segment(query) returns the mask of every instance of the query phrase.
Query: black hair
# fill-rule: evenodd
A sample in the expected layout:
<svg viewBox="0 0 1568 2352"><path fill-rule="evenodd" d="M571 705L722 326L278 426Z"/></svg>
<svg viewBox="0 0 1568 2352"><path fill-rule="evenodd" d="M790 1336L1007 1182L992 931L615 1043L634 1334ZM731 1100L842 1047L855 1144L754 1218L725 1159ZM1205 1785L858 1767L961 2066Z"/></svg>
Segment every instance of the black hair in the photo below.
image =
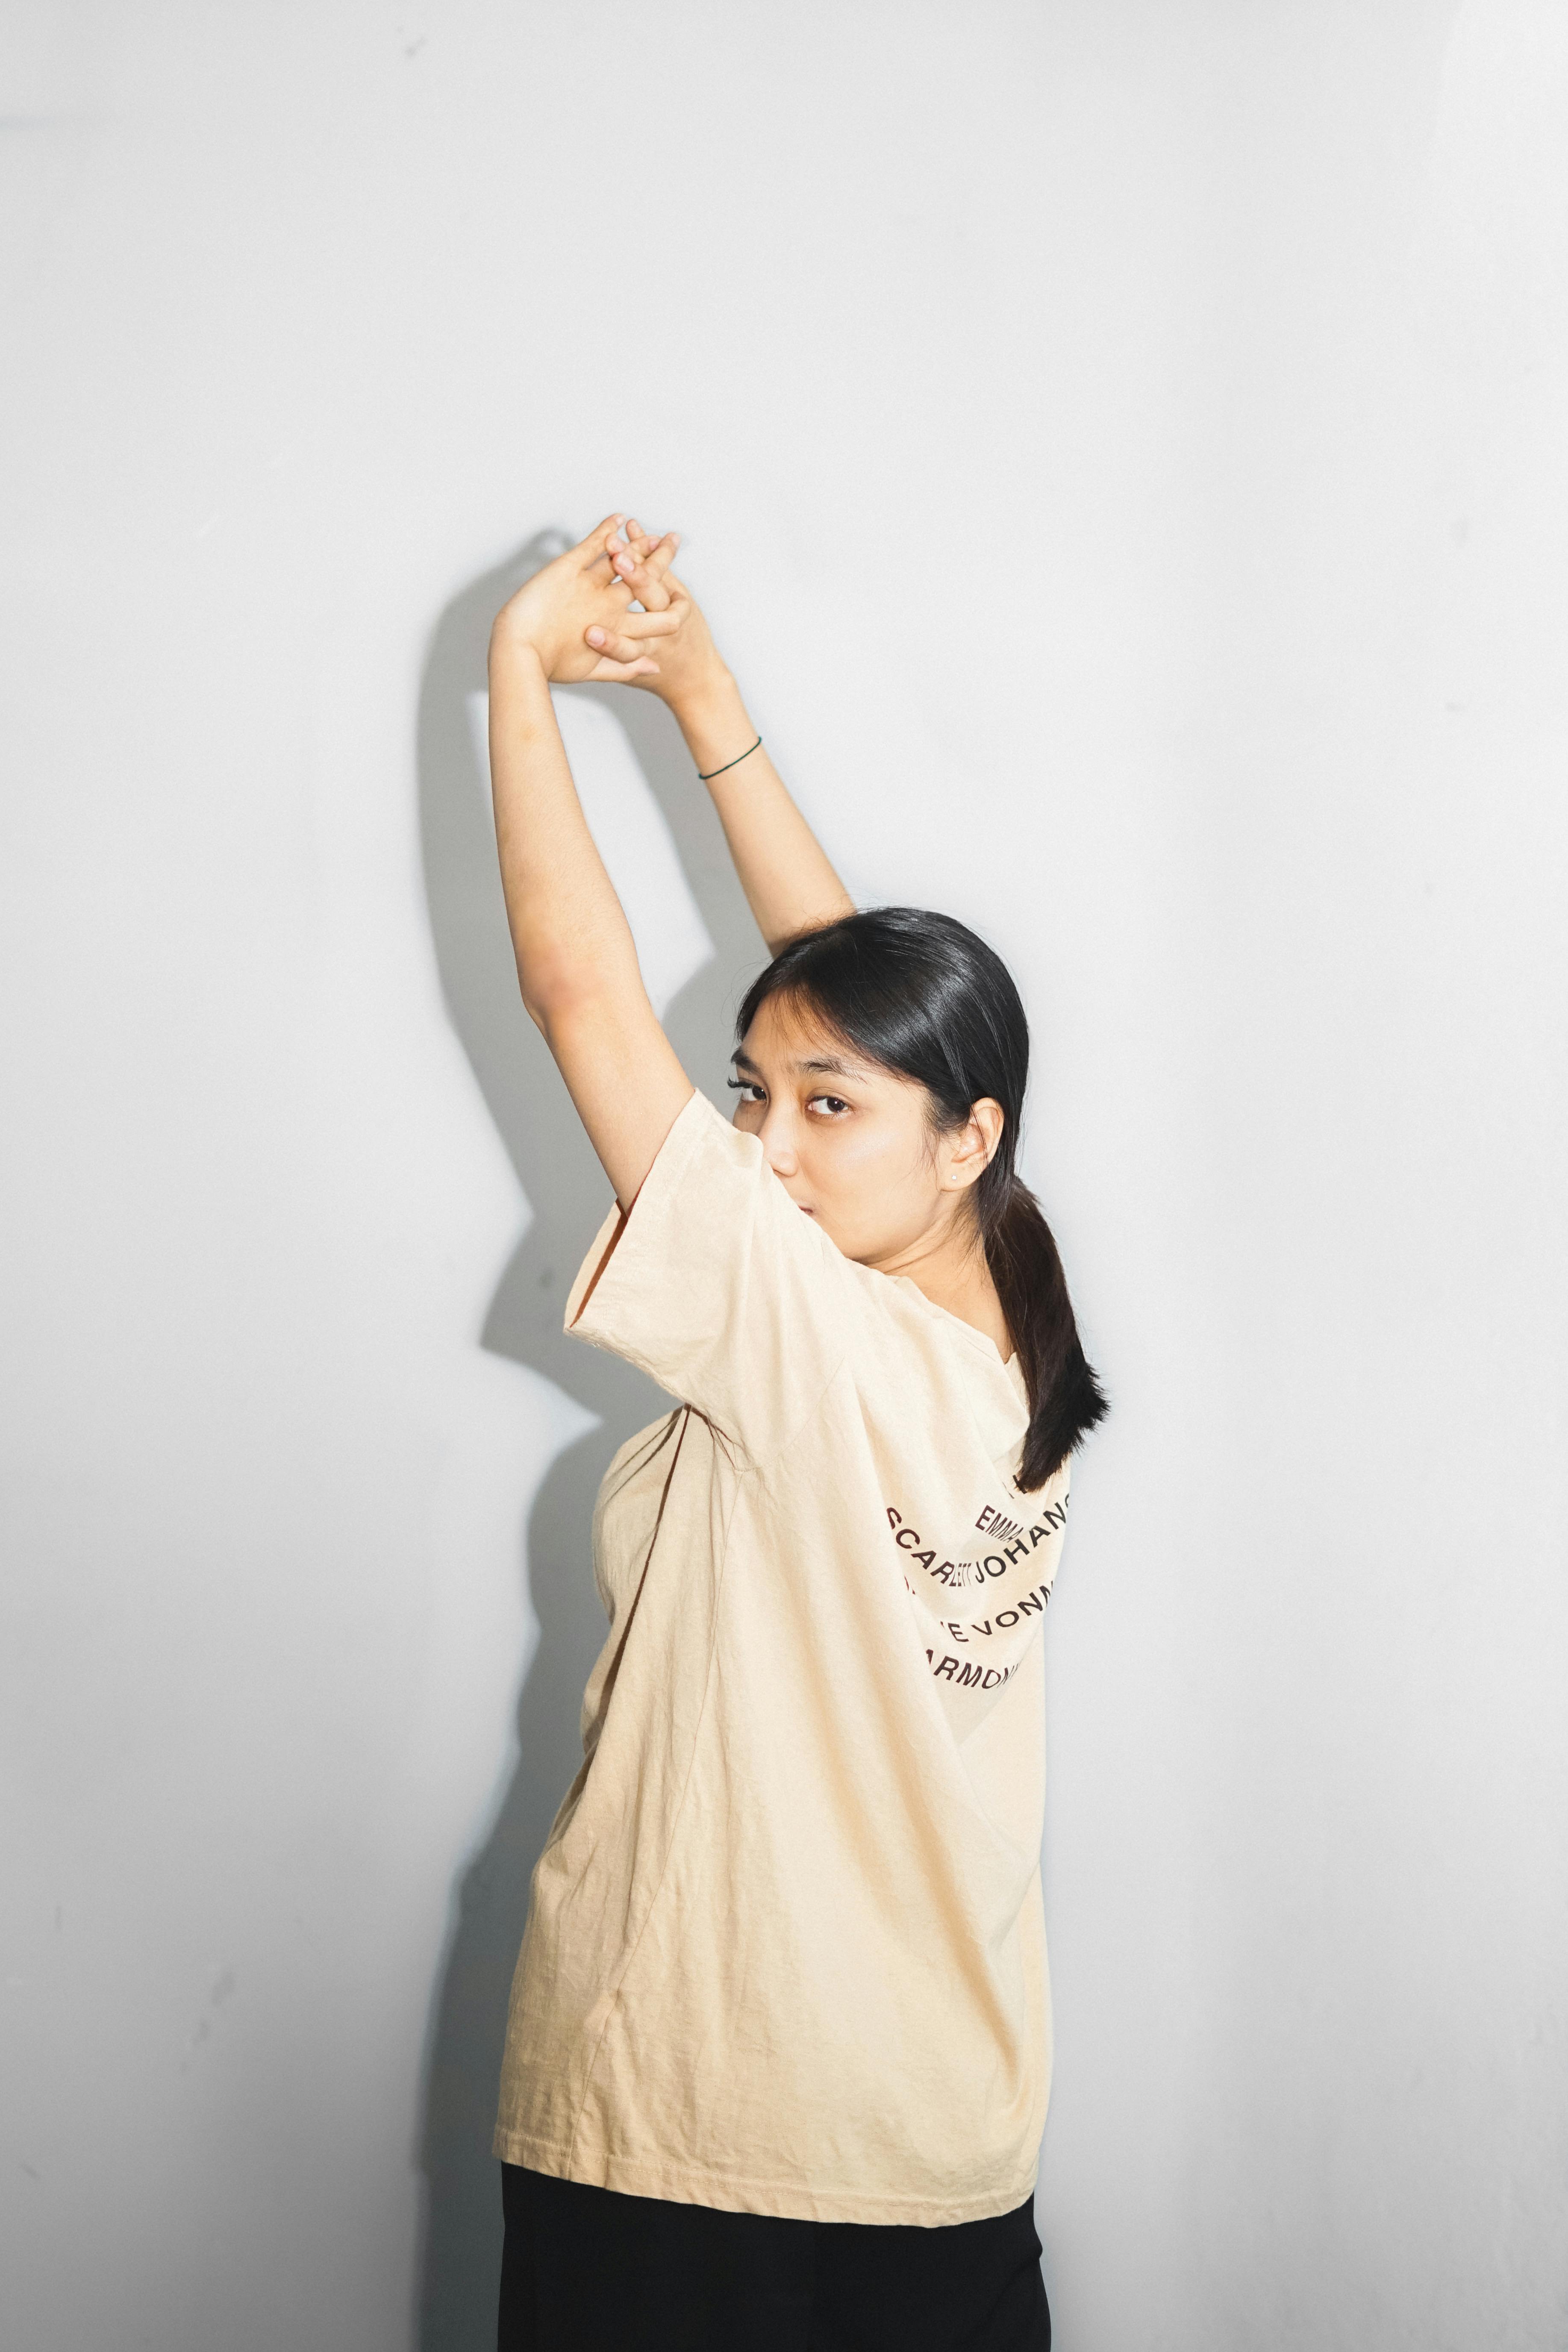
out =
<svg viewBox="0 0 1568 2352"><path fill-rule="evenodd" d="M737 1014L737 1038L743 1038L763 1002L776 994L800 1002L858 1053L925 1087L939 1133L967 1123L975 1101L994 1097L1005 1115L997 1150L967 1196L1026 1383L1030 1416L1016 1484L1026 1494L1042 1487L1109 1409L1080 1343L1058 1249L1038 1203L1015 1169L1030 1053L1028 1025L1018 991L1000 957L962 922L939 913L897 907L856 913L789 940L751 986Z"/></svg>

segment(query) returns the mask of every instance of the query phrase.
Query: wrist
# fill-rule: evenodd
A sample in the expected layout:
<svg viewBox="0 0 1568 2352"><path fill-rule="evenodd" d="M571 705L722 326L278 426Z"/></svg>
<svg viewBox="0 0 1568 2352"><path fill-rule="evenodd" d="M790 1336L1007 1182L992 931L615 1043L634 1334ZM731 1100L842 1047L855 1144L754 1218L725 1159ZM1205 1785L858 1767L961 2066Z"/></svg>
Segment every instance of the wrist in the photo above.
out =
<svg viewBox="0 0 1568 2352"><path fill-rule="evenodd" d="M493 625L489 644L488 670L492 683L499 673L510 681L530 683L536 679L548 686L551 667L545 652L529 634L507 625L504 611Z"/></svg>
<svg viewBox="0 0 1568 2352"><path fill-rule="evenodd" d="M718 767L744 749L755 734L736 682L727 670L721 667L696 688L688 690L670 705L699 772Z"/></svg>

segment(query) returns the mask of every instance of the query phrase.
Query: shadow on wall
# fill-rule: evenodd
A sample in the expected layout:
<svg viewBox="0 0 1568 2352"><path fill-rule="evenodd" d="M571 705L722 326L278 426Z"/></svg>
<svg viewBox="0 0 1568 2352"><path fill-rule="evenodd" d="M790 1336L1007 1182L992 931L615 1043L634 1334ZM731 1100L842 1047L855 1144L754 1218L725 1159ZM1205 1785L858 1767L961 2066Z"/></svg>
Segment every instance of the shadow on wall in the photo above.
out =
<svg viewBox="0 0 1568 2352"><path fill-rule="evenodd" d="M489 623L507 595L568 542L548 531L460 593L439 617L424 673L418 715L417 764L425 877L437 957L447 1005L533 1214L497 1287L481 1334L486 1349L537 1370L598 1417L598 1424L552 1461L527 1520L526 1572L541 1633L517 1708L517 1766L487 1836L458 1881L426 2050L421 2156L426 2182L417 2339L420 2352L489 2352L494 2344L500 2233L499 2167L489 2153L509 1990L524 1923L531 1870L581 1756L578 1719L582 1692L606 1629L591 1575L590 1522L599 1482L615 1451L668 1402L631 1368L563 1334L564 1294L609 1202L609 1189L543 1043L521 1007L499 880L488 792L468 716L468 697L483 690ZM663 1024L694 1083L721 1101L731 1028L742 985L764 954L730 865L715 815L668 715L652 695L618 687L575 688L614 709L668 824L716 952L667 1008Z"/></svg>

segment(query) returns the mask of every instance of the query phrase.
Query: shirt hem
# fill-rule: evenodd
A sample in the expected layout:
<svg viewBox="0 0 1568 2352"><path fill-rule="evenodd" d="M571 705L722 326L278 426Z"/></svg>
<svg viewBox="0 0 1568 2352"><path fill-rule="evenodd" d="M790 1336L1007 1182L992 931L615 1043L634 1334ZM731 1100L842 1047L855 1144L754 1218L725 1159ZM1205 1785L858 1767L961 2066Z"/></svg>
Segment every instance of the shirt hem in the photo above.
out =
<svg viewBox="0 0 1568 2352"><path fill-rule="evenodd" d="M496 2129L492 2153L502 2161L562 2179L619 2192L727 2210L820 2221L941 2227L1007 2214L1033 2196L1037 2182L1037 2161L1013 2187L961 2198L885 2196L829 2189L816 2189L797 2182L760 2181L613 2155L592 2154L519 2132Z"/></svg>

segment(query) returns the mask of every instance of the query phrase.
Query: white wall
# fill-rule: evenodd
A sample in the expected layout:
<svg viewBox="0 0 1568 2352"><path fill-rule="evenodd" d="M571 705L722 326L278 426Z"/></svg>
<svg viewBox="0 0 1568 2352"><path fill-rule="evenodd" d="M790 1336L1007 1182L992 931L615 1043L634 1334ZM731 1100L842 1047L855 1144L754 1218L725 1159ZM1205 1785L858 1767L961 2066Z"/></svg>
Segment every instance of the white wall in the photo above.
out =
<svg viewBox="0 0 1568 2352"><path fill-rule="evenodd" d="M584 1553L592 1487L647 1392L559 1334L560 1300L605 1194L513 996L470 730L486 623L521 551L619 502L688 533L688 568L810 814L862 895L938 902L983 927L1014 961L1037 1026L1031 1152L1116 1413L1087 1454L1050 1641L1053 1790L1047 1857L1060 2060L1039 2203L1059 2340L1072 2352L1561 2347L1565 2323L1563 882L1568 16L1547 0L681 5L9 5L0 89L5 190L5 1288L6 2282L18 2352L386 2352L486 2343L498 2237L488 2131L501 2011L533 1852L570 1769L578 1694L598 1634ZM674 733L651 702L578 695L566 719L680 1045L710 1085L753 942Z"/></svg>

